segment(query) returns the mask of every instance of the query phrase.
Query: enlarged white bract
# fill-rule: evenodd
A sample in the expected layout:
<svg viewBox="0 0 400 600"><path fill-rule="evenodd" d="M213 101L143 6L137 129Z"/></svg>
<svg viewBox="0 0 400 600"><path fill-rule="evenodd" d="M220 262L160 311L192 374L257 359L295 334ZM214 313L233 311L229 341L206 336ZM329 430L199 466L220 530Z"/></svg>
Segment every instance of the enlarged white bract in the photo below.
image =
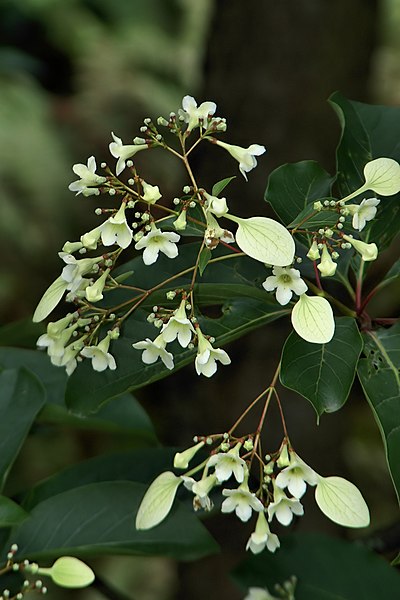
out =
<svg viewBox="0 0 400 600"><path fill-rule="evenodd" d="M94 581L95 577L94 573L90 567L80 560L74 557L64 556L56 560L52 567L48 568L39 568L36 572L36 574L41 575L50 576L54 583L55 583L61 587L75 589L87 587Z"/></svg>
<svg viewBox="0 0 400 600"><path fill-rule="evenodd" d="M265 217L251 217L246 219L227 214L223 215L238 224L238 229L236 233L236 241L241 250L254 259L267 264L284 267L289 265L293 262L295 250L295 244L293 238L287 229L275 220Z"/></svg>
<svg viewBox="0 0 400 600"><path fill-rule="evenodd" d="M315 499L320 509L328 518L342 526L356 528L368 526L370 521L369 509L363 497L358 489L355 485L343 478L335 476L325 477L320 476L318 482L315 492Z"/></svg>
<svg viewBox="0 0 400 600"><path fill-rule="evenodd" d="M322 344L327 343L332 339L335 329L335 323L332 309L328 301L324 298L318 296L312 297L302 294L292 310L291 318L292 324L297 334L308 342Z"/></svg>
<svg viewBox="0 0 400 600"><path fill-rule="evenodd" d="M43 295L33 315L33 322L40 322L46 318L59 303L68 286L68 282L64 280L62 276L59 276L48 288Z"/></svg>
<svg viewBox="0 0 400 600"><path fill-rule="evenodd" d="M390 158L381 157L368 162L365 166L364 171L365 183L341 201L345 202L354 197L368 190L371 190L376 193L383 196L390 196L400 192L400 166L398 162Z"/></svg>
<svg viewBox="0 0 400 600"><path fill-rule="evenodd" d="M163 521L169 513L173 504L179 485L183 482L182 478L175 475L171 472L167 471L159 475L152 483L146 492L138 509L135 526L137 530L146 530L154 527Z"/></svg>

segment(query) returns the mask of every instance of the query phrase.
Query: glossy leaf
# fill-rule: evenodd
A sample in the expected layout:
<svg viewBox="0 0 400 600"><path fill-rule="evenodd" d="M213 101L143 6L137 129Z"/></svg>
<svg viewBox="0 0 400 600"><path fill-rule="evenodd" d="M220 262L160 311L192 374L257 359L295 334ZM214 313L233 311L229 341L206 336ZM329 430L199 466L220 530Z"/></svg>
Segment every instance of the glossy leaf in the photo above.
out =
<svg viewBox="0 0 400 600"><path fill-rule="evenodd" d="M0 487L3 485L9 471L21 448L37 415L45 403L45 393L40 383L33 374L24 369L10 369L0 372L0 388L1 392L0 409Z"/></svg>
<svg viewBox="0 0 400 600"><path fill-rule="evenodd" d="M202 276L205 269L206 268L209 261L212 257L212 252L207 247L203 248L200 255L199 266L199 270L200 276Z"/></svg>
<svg viewBox="0 0 400 600"><path fill-rule="evenodd" d="M400 323L388 329L364 334L366 358L359 360L358 375L366 397L370 405L380 430L385 448L389 468L398 498L400 499L400 430L399 426L400 404Z"/></svg>
<svg viewBox="0 0 400 600"><path fill-rule="evenodd" d="M293 576L297 577L295 596L296 600L377 600L378 598L393 599L400 595L400 574L383 559L361 545L315 533L304 533L300 534L292 534L282 537L280 551L274 554L266 552L249 558L237 568L234 574L235 579L245 588L253 586L266 587L272 592L276 583L282 584Z"/></svg>
<svg viewBox="0 0 400 600"><path fill-rule="evenodd" d="M316 161L302 161L297 163L283 165L272 172L268 179L268 183L265 195L265 200L269 203L285 225L291 223L305 209L307 205L316 201L331 196L331 187L334 180Z"/></svg>
<svg viewBox="0 0 400 600"><path fill-rule="evenodd" d="M160 472L170 469L176 449L164 448L144 448L103 455L91 458L72 466L68 467L34 486L23 499L23 506L25 510L30 510L38 504L51 497L69 490L93 483L122 480L150 484Z"/></svg>
<svg viewBox="0 0 400 600"><path fill-rule="evenodd" d="M52 365L47 355L41 351L16 348L0 348L0 368L5 369L11 369L24 367L30 370L41 382L45 390L47 402L60 406L64 406L64 398L67 376L64 369Z"/></svg>
<svg viewBox="0 0 400 600"><path fill-rule="evenodd" d="M9 543L15 543L20 547L16 556L18 560L28 556L38 561L65 555L84 556L102 554L120 554L161 555L187 559L199 558L216 551L216 544L191 510L176 502L171 512L165 521L150 531L141 532L135 529L134 517L148 485L125 481L115 481L90 484L58 494L38 504L32 511L29 519L11 531Z"/></svg>
<svg viewBox="0 0 400 600"><path fill-rule="evenodd" d="M330 102L337 113L342 127L342 136L337 151L338 183L342 198L363 185L364 181L363 171L366 164L370 160L382 157L388 157L400 162L400 108L366 104L348 100L339 93L335 93L330 97ZM378 208L376 219L369 224L362 233L362 238L366 241L378 242L380 252L389 245L400 229L400 193L393 196L383 198ZM359 199L373 195L373 192L365 192Z"/></svg>
<svg viewBox="0 0 400 600"><path fill-rule="evenodd" d="M281 376L281 381L284 386L296 391L310 401L319 417L325 412L329 413L340 409L346 401L350 392L355 376L358 360L362 349L363 343L354 319L347 317L336 318L336 327L334 336L329 343L321 345L312 344L302 339L294 332L290 334L285 344L282 355Z"/></svg>
<svg viewBox="0 0 400 600"><path fill-rule="evenodd" d="M28 517L28 513L20 506L15 502L9 498L5 496L0 496L0 528L5 527L9 527L18 524Z"/></svg>

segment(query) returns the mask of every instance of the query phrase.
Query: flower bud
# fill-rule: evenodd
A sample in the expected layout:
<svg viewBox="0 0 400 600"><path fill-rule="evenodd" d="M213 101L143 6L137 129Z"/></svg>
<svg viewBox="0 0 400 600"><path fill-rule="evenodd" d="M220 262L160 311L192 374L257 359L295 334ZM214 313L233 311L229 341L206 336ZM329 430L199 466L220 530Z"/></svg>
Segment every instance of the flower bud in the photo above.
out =
<svg viewBox="0 0 400 600"><path fill-rule="evenodd" d="M334 275L336 271L337 265L332 259L330 254L325 244L322 250L322 256L320 264L317 265L317 267L323 277L328 277Z"/></svg>
<svg viewBox="0 0 400 600"><path fill-rule="evenodd" d="M360 240L355 240L349 236L345 235L342 237L353 246L355 250L359 253L364 261L372 261L376 259L378 255L378 249L375 243L368 244Z"/></svg>
<svg viewBox="0 0 400 600"><path fill-rule="evenodd" d="M187 469L190 462L196 454L204 445L204 441L200 442L181 453L176 453L174 459L174 467L178 469Z"/></svg>
<svg viewBox="0 0 400 600"><path fill-rule="evenodd" d="M306 256L311 260L313 261L318 259L320 258L320 254L316 240L314 240Z"/></svg>

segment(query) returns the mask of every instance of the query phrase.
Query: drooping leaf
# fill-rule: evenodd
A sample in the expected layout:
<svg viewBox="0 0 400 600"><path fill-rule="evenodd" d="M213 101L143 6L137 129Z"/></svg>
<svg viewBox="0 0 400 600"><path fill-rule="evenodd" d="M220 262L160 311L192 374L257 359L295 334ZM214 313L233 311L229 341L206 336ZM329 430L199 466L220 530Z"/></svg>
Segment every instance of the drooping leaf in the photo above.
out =
<svg viewBox="0 0 400 600"><path fill-rule="evenodd" d="M28 517L28 513L20 506L15 502L9 498L5 496L0 496L0 528L5 527L9 527L18 524Z"/></svg>
<svg viewBox="0 0 400 600"><path fill-rule="evenodd" d="M325 412L333 412L341 408L348 398L355 376L359 357L363 346L363 342L358 330L355 320L349 317L341 317L336 319L336 326L334 335L330 343L318 345L307 342L294 332L290 334L285 344L282 355L281 373L280 377L283 385L298 392L310 401L319 417Z"/></svg>
<svg viewBox="0 0 400 600"><path fill-rule="evenodd" d="M203 248L200 255L199 264L199 270L200 276L202 276L205 269L206 268L209 261L212 257L212 252L207 247Z"/></svg>
<svg viewBox="0 0 400 600"><path fill-rule="evenodd" d="M199 558L216 551L216 544L209 534L191 510L177 502L165 521L150 531L137 531L134 523L139 504L147 488L144 484L125 481L114 481L85 485L51 497L37 505L32 511L29 518L10 532L10 542L18 545L17 561L26 557L43 560L65 555L84 556L103 554L148 555L161 555L187 559Z"/></svg>
<svg viewBox="0 0 400 600"><path fill-rule="evenodd" d="M331 187L334 180L316 161L302 161L297 163L283 165L272 172L269 178L267 188L265 194L265 200L270 203L275 212L285 225L291 223L305 209L307 205L331 195Z"/></svg>
<svg viewBox="0 0 400 600"><path fill-rule="evenodd" d="M293 576L297 577L295 600L376 600L380 598L390 599L400 595L400 574L383 559L361 545L315 533L299 533L282 536L280 550L274 554L266 552L250 557L235 570L234 577L245 589L252 586L267 587L273 593L275 583L282 584Z"/></svg>
<svg viewBox="0 0 400 600"><path fill-rule="evenodd" d="M33 374L24 369L8 369L0 372L0 388L1 392L0 403L0 488L3 485L9 471L21 448L37 415L45 403L45 394L42 386Z"/></svg>
<svg viewBox="0 0 400 600"><path fill-rule="evenodd" d="M364 337L366 358L359 360L358 375L366 397L370 405L380 430L385 448L389 468L398 498L400 498L400 430L399 426L400 404L400 325L399 323L389 329L365 333Z"/></svg>

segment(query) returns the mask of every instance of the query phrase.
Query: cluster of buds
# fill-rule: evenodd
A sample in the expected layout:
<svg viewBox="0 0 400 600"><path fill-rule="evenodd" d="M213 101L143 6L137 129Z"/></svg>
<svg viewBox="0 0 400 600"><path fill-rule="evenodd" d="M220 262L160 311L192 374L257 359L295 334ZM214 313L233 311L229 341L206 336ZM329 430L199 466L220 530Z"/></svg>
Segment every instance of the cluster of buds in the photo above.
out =
<svg viewBox="0 0 400 600"><path fill-rule="evenodd" d="M25 560L21 562L16 561L15 558L18 551L18 546L14 543L7 554L7 561L4 567L0 569L0 576L8 572L21 573L26 577L19 587L18 591L15 590L5 589L0 592L0 600L22 600L27 593L36 592L42 595L47 594L47 588L43 583L41 576L48 577L57 585L64 588L77 589L89 586L93 583L95 576L91 568L80 560L74 557L65 556L57 559L51 567L41 567L36 563Z"/></svg>
<svg viewBox="0 0 400 600"><path fill-rule="evenodd" d="M382 196L390 196L400 192L400 166L395 160L381 157L368 162L364 168L365 183L359 188L346 197L339 200L327 200L314 202L313 208L316 212L327 211L337 213L337 221L333 224L312 232L313 236L312 244L307 254L308 258L313 261L319 261L317 267L322 277L330 277L336 274L337 262L341 250L347 250L353 248L361 257L366 262L375 260L378 255L378 249L375 243L367 243L360 239L354 239L353 234L347 235L342 232L344 226L350 227L359 232L363 230L368 222L375 218L380 200L375 197L365 198L358 204L345 204L352 198L369 190Z"/></svg>
<svg viewBox="0 0 400 600"><path fill-rule="evenodd" d="M322 512L333 521L346 527L363 527L369 525L369 513L368 508L359 490L350 482L340 477L323 477L304 462L289 444L288 439L284 439L278 452L269 454L262 458L254 446L255 433L238 440L227 433L195 438L195 445L175 455L174 468L185 471L200 450L215 445L215 447L203 461L182 475L176 475L170 471L164 472L155 479L146 492L136 516L136 528L142 530L151 529L166 518L173 504L178 488L182 485L193 493L193 509L210 511L215 503L210 494L222 486L220 507L221 513L234 513L243 522L249 521L254 512L257 516L254 530L247 542L246 549L257 555L266 548L273 553L280 545L279 537L270 530L270 524L275 520L283 526L291 525L294 517L302 516L304 512L301 500L308 486L315 487L315 499ZM254 486L250 477L250 470L255 456L260 464L263 476ZM196 479L192 476L201 471L201 479ZM230 487L223 487L231 482Z"/></svg>

